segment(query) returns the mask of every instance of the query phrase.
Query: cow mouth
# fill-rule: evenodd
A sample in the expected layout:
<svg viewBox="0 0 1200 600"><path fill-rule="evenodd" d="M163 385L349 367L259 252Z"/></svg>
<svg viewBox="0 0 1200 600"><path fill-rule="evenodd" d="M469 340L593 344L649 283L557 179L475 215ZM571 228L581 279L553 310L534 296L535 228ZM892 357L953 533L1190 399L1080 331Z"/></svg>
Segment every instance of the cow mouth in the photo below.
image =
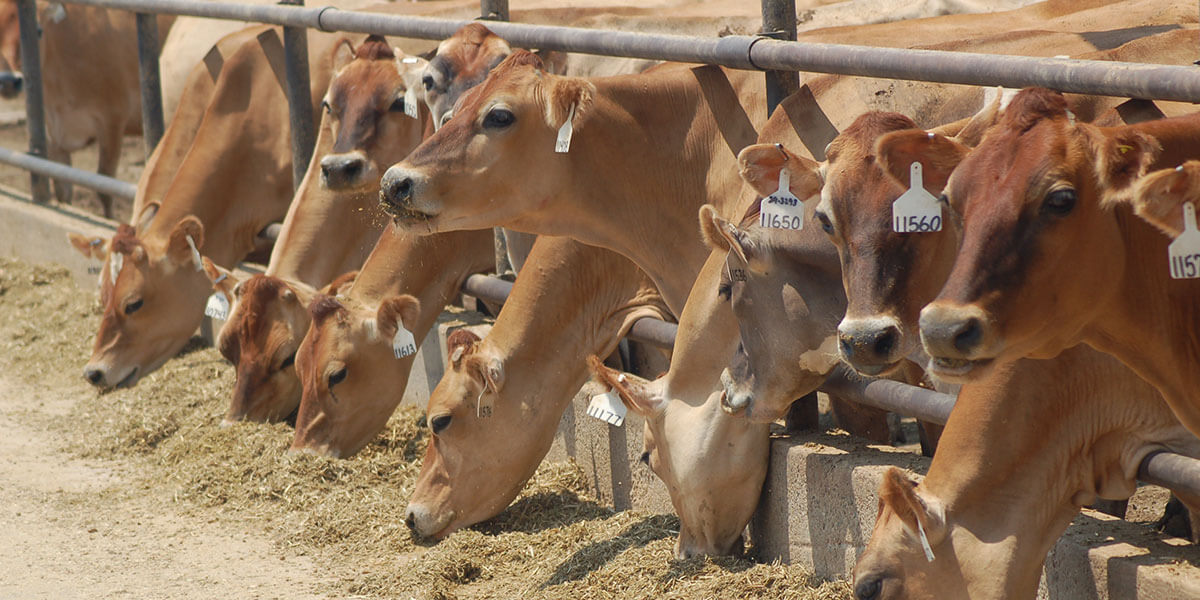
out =
<svg viewBox="0 0 1200 600"><path fill-rule="evenodd" d="M993 359L978 359L974 360L968 359L944 357L932 357L930 361L931 371L936 377L946 380L967 379L974 373L979 374L993 363Z"/></svg>
<svg viewBox="0 0 1200 600"><path fill-rule="evenodd" d="M899 361L890 363L878 364L861 364L857 362L852 362L846 361L857 373L869 377L880 377L891 373L900 365Z"/></svg>
<svg viewBox="0 0 1200 600"><path fill-rule="evenodd" d="M133 386L137 381L137 376L139 368L135 366L127 376L113 386L113 389L129 387Z"/></svg>
<svg viewBox="0 0 1200 600"><path fill-rule="evenodd" d="M387 201L380 201L381 210L392 216L394 223L398 225L412 224L429 221L434 216L405 206L397 206Z"/></svg>

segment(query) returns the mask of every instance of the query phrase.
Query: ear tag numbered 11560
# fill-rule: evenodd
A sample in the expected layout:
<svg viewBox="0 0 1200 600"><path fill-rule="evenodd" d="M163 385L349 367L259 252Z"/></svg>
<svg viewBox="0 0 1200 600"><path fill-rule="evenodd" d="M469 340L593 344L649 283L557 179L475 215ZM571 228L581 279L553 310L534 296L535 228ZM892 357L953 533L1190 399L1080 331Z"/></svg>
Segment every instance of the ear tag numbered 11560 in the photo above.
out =
<svg viewBox="0 0 1200 600"><path fill-rule="evenodd" d="M1170 263L1170 274L1173 279L1191 279L1200 278L1200 231L1197 227L1195 206L1190 202L1184 202L1183 207L1183 214L1184 230L1169 246L1168 251Z"/></svg>
<svg viewBox="0 0 1200 600"><path fill-rule="evenodd" d="M893 230L898 233L936 232L942 230L942 210L938 200L923 187L922 166L920 162L913 162L910 167L910 187L892 204L893 220Z"/></svg>
<svg viewBox="0 0 1200 600"><path fill-rule="evenodd" d="M804 220L804 204L790 190L790 176L789 171L785 168L780 170L779 179L779 186L776 192L763 199L760 206L760 227L769 228L789 230L802 230Z"/></svg>
<svg viewBox="0 0 1200 600"><path fill-rule="evenodd" d="M395 358L400 359L416 353L417 350L413 334L408 330L397 320L397 330L392 341L392 347Z"/></svg>
<svg viewBox="0 0 1200 600"><path fill-rule="evenodd" d="M586 411L587 415L618 427L623 425L627 409L614 391L609 391L593 396Z"/></svg>

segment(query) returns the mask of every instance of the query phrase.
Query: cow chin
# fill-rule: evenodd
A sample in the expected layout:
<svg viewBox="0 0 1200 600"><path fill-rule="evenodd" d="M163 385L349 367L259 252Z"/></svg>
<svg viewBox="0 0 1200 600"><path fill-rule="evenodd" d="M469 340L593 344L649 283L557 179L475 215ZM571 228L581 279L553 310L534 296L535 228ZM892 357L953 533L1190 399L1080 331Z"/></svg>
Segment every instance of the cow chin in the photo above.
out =
<svg viewBox="0 0 1200 600"><path fill-rule="evenodd" d="M707 540L702 536L692 535L688 533L685 538L685 531L681 531L675 547L675 554L677 559L682 560L699 557L712 556L740 556L744 551L744 536L739 533L735 535L726 537L731 539L712 541Z"/></svg>

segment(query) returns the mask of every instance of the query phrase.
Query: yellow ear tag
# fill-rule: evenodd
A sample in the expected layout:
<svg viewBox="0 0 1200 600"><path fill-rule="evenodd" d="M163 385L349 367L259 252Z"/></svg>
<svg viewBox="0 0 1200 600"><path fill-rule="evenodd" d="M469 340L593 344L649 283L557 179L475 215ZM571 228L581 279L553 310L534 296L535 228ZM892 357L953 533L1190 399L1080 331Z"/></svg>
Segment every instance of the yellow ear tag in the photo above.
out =
<svg viewBox="0 0 1200 600"><path fill-rule="evenodd" d="M1133 147L1129 145L1118 145L1117 148L1119 152L1123 155L1128 153L1129 151L1133 150Z"/></svg>

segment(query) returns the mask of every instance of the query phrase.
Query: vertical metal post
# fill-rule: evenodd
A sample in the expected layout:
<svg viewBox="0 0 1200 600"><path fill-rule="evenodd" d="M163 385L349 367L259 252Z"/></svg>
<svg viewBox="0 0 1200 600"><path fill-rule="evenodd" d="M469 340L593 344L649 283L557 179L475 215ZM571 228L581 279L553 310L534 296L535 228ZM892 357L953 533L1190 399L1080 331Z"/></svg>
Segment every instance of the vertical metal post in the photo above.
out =
<svg viewBox="0 0 1200 600"><path fill-rule="evenodd" d="M43 85L39 44L40 33L36 15L37 6L34 0L17 0L18 16L20 31L20 49L26 101L26 118L29 137L29 154L43 158L47 157L47 141L43 95ZM48 202L50 195L49 180L42 176L31 173L31 190L34 201L40 203Z"/></svg>
<svg viewBox="0 0 1200 600"><path fill-rule="evenodd" d="M494 242L496 273L499 277L514 270L507 252L507 243L502 228L494 228ZM509 21L509 13L508 0L480 0L480 18L484 20Z"/></svg>
<svg viewBox="0 0 1200 600"><path fill-rule="evenodd" d="M145 153L148 159L164 134L164 120L162 100L161 80L159 68L159 48L157 14L137 13L136 18L140 89L141 93L142 119Z"/></svg>
<svg viewBox="0 0 1200 600"><path fill-rule="evenodd" d="M298 188L307 170L315 145L315 132L308 57L306 28L284 26L283 33L285 56L285 66L293 155L293 189ZM303 6L304 0L281 0L278 4Z"/></svg>
<svg viewBox="0 0 1200 600"><path fill-rule="evenodd" d="M795 41L797 36L795 0L762 0L761 6L763 23L762 34L777 39ZM768 71L765 73L768 110L768 116L772 113L777 105L785 98L800 89L798 73L794 71Z"/></svg>
<svg viewBox="0 0 1200 600"><path fill-rule="evenodd" d="M508 0L480 0L481 12L481 19L486 20L509 21L509 11Z"/></svg>

